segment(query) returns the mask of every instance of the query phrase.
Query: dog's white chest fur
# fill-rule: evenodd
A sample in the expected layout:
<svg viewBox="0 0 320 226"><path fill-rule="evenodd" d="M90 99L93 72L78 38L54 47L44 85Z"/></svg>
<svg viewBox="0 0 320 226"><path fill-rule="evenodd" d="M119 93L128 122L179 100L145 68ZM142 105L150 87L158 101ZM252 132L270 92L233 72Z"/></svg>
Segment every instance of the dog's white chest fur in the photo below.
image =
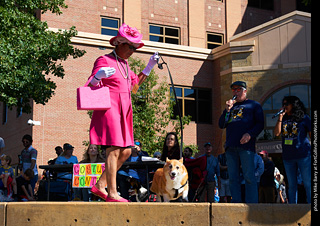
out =
<svg viewBox="0 0 320 226"><path fill-rule="evenodd" d="M174 197L176 194L177 191L179 195L183 190L184 190L182 181L184 177L185 177L187 173L185 173L181 175L178 175L172 180L170 176L171 175L165 175L166 179L166 191L171 195L169 196Z"/></svg>

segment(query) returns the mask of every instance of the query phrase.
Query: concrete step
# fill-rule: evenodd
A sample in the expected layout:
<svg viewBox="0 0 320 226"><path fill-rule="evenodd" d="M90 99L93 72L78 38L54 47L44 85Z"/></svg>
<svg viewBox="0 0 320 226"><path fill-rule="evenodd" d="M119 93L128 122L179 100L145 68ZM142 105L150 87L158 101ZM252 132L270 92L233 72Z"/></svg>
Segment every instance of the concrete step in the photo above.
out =
<svg viewBox="0 0 320 226"><path fill-rule="evenodd" d="M155 225L172 226L199 226L224 225L228 226L233 225L301 225L311 225L311 206L306 204L293 205L269 204L238 204L182 203L115 203L93 202L9 202L7 203L0 203L0 225L9 226L56 226L60 225L73 226L82 226L89 225L100 226L104 225L121 226L127 225L138 226L151 226Z"/></svg>

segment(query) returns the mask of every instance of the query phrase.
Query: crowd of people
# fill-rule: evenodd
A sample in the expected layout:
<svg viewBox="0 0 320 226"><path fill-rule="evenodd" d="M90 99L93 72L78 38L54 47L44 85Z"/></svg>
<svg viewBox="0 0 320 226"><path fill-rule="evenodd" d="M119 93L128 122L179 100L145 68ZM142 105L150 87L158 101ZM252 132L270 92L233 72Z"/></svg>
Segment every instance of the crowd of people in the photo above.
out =
<svg viewBox="0 0 320 226"><path fill-rule="evenodd" d="M205 154L196 159L189 160L192 156L190 148L184 151L185 155L185 164L193 167L189 174L192 179L189 195L189 200L214 202L218 200L236 203L244 202L248 203L269 202L297 203L298 178L301 174L301 179L306 192L307 203L311 203L311 146L307 135L311 136L311 121L301 100L294 96L285 96L282 101L282 106L274 132L275 136L282 136L282 157L288 184L288 193L282 176L275 167L266 150L256 154L256 140L264 127L264 116L262 106L257 102L247 98L247 84L242 81L236 81L230 85L233 98L226 101L225 108L219 120L219 127L226 130L226 140L224 148L225 153L217 157L213 156L211 142L204 145ZM87 200L90 192L108 202L128 202L130 196L126 189L130 186L126 178L130 177L141 180L141 184L145 183L141 173L133 170L119 170L125 161L141 161L141 156L148 154L141 150L141 141L134 140L131 93L136 93L142 83L146 80L154 66L158 63L160 57L157 51L150 58L146 67L137 75L128 67L128 59L135 51L143 46L142 35L137 29L124 24L120 27L117 35L109 40L110 44L115 47L113 51L97 58L92 69L92 73L85 86L94 87L108 87L110 98L110 105L103 110L99 109L93 109L89 133L90 137L90 144L82 162L92 162L105 161L105 169L96 184L90 189L79 191L75 190L75 196L81 200ZM8 168L10 164L10 158L4 156L1 178L2 186L6 196L9 192L9 184L13 186L13 198L20 200L34 200L34 188L39 176L36 163L37 151L32 146L32 137L28 134L22 138L24 148L20 156L20 162L23 174L17 178L12 177L12 173ZM180 159L180 148L177 135L173 133L168 133L164 141L162 153L155 153L156 157L163 161L167 159ZM60 155L50 164L78 163L77 157L73 155L74 147L67 143L60 147L56 147L56 153ZM72 175L59 172L56 176L63 180L70 180ZM195 168L197 163L206 164L200 170ZM2 149L2 143L0 139L0 152ZM102 153L97 152L100 145ZM50 177L55 172L48 172Z"/></svg>
<svg viewBox="0 0 320 226"><path fill-rule="evenodd" d="M193 150L189 147L185 148L182 154L187 168L191 161L197 162L197 159L205 158L206 163L199 162L206 165L195 187L191 184L189 191L189 201L209 202L262 203L310 203L311 182L310 155L310 142L306 135L311 136L311 122L300 99L294 96L286 96L283 100L283 110L275 126L275 136L282 136L282 145L283 151L282 156L285 172L280 172L266 150L255 153L255 139L263 127L263 113L258 103L247 99L245 94L241 102L241 97L246 89L246 84L242 82L235 82L231 86L233 92L239 99L227 101L225 110L220 117L219 125L222 129L227 128L225 152L217 157L212 154L212 145L209 141L203 145L204 154L197 158L193 157ZM31 201L36 200L34 192L38 180L37 155L37 150L32 147L32 137L27 134L22 137L23 149L19 158L19 168L22 172L17 176L11 165L11 157L1 153L0 184L0 197L5 201ZM147 187L146 171L133 169L119 169L116 176L117 191L124 199L133 201L137 200L130 194L132 184L128 178L137 180L142 186ZM162 152L156 151L152 156L162 161L168 159L180 159L180 147L176 133L169 131L164 140ZM58 145L55 149L57 157L48 161L48 165L78 163L78 158L73 154L74 148L71 144L65 143L62 147ZM91 163L106 162L106 146L100 145L90 144L84 154L80 163ZM148 152L142 150L142 144L140 140L134 139L134 145L130 149L131 153L125 161L134 162L142 161L142 156L149 156ZM72 200L90 201L94 194L90 188L74 188ZM51 177L71 184L72 177L71 173L49 171L43 173L42 180ZM193 169L189 170L189 180L196 180L197 174ZM1 152L5 147L3 138L1 140Z"/></svg>
<svg viewBox="0 0 320 226"><path fill-rule="evenodd" d="M212 144L208 141L203 147L204 154L197 158L193 157L193 151L190 147L186 147L182 153L185 163L206 157L206 165L205 170L201 172L204 176L198 183L196 187L190 186L188 199L192 202L198 202L225 203L234 202L232 193L230 188L229 163L225 153L214 157L212 150ZM22 139L24 149L21 151L19 167L22 173L16 177L14 170L11 166L11 157L8 155L1 155L0 182L0 187L2 191L1 196L7 198L2 201L31 201L36 200L35 189L38 178L37 163L37 150L32 147L32 137L26 134ZM258 192L257 199L257 203L289 203L287 188L284 178L273 162L267 151L263 151L254 154L253 162L254 166L254 175L256 179L256 187ZM100 163L105 162L105 151L94 144L90 144L84 153L81 161L79 162L77 157L73 155L74 147L68 143L64 143L63 147L59 146L55 147L55 152L57 157L48 161L48 165L78 163ZM132 186L129 179L133 178L138 181L142 186L146 187L146 171L138 169L120 169L117 173L117 189L123 198L135 202L136 198L131 193ZM165 137L162 152L154 152L153 157L157 158L161 161L167 158L172 159L180 159L180 147L176 133L171 132ZM148 152L144 151L140 140L134 139L134 145L131 149L131 156L125 161L132 162L142 161L142 156L149 156ZM72 200L77 201L86 201L97 200L90 188L73 188L73 193ZM297 173L297 189L299 193L295 195L293 203L307 203L307 198L300 168ZM71 184L72 176L70 173L57 172L51 171L44 171L41 179L45 181L48 177ZM243 203L247 202L245 185L246 186L243 168L240 162L239 168L240 196ZM195 176L186 163L189 173L189 179L193 180ZM151 179L154 170L149 172Z"/></svg>
<svg viewBox="0 0 320 226"><path fill-rule="evenodd" d="M222 113L219 123L220 128L227 129L225 148L225 152L217 157L212 154L212 145L209 141L203 145L204 154L197 158L193 158L193 150L189 147L185 148L183 152L184 163L187 167L192 165L191 162L197 163L197 159L205 159L206 162L198 162L199 167L205 163L206 167L202 169L201 176L197 175L196 170L189 168L189 180L198 181L195 185L190 181L189 201L209 202L260 203L311 203L311 173L310 142L307 136L311 136L311 122L300 99L294 96L287 96L283 98L283 108L274 129L276 136L282 136L282 156L285 172L280 172L265 149L256 154L255 147L255 139L263 128L263 112L259 103L246 99L246 84L242 82L236 82L231 85L233 93L237 98L226 102L226 110ZM0 185L2 201L31 201L36 200L34 192L38 180L37 151L32 145L32 137L27 134L22 137L23 149L19 158L19 168L22 172L17 176L11 165L11 157L1 153ZM136 201L130 192L132 184L129 179L133 178L146 188L146 170L126 169L118 169L116 176L116 188L121 197L127 200ZM153 156L164 162L167 158L180 160L180 147L176 133L169 131L164 140L162 152L155 151ZM74 148L71 144L65 143L62 147L58 145L55 149L57 157L48 161L48 165L61 164L72 164L79 163L78 158L73 154ZM106 151L108 147L101 145L99 151L99 145L90 144L84 154L80 163L91 163L106 162ZM134 139L134 146L130 147L130 156L124 161L135 162L142 161L142 156L149 156L148 152L142 150L142 144L140 140ZM96 195L90 188L74 188L72 200L90 201L92 197ZM51 177L71 184L72 177L71 173L49 171L45 172L42 178ZM5 147L3 138L1 140L1 152Z"/></svg>

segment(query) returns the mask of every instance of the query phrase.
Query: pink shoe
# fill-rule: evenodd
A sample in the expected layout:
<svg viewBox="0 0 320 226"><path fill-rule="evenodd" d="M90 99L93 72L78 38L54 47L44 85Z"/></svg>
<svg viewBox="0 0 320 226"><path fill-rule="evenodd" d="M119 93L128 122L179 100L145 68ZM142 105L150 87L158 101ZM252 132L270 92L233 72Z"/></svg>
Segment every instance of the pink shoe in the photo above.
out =
<svg viewBox="0 0 320 226"><path fill-rule="evenodd" d="M122 198L118 199L114 199L107 197L105 201L108 202L129 202L129 200Z"/></svg>
<svg viewBox="0 0 320 226"><path fill-rule="evenodd" d="M108 199L107 198L107 195L100 191L100 190L95 187L97 186L93 186L91 189L91 192L95 195L103 199L104 200Z"/></svg>

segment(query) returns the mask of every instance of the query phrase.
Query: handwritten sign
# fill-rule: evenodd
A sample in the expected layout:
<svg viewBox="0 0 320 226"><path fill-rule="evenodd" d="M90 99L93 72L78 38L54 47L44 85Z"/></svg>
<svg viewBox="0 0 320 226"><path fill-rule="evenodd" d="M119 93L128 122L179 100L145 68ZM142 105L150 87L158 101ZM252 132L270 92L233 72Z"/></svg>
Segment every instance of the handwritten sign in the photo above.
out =
<svg viewBox="0 0 320 226"><path fill-rule="evenodd" d="M90 188L94 186L99 179L105 168L105 163L87 163L89 164L83 163L85 164L74 164L73 167L73 187L76 188Z"/></svg>

